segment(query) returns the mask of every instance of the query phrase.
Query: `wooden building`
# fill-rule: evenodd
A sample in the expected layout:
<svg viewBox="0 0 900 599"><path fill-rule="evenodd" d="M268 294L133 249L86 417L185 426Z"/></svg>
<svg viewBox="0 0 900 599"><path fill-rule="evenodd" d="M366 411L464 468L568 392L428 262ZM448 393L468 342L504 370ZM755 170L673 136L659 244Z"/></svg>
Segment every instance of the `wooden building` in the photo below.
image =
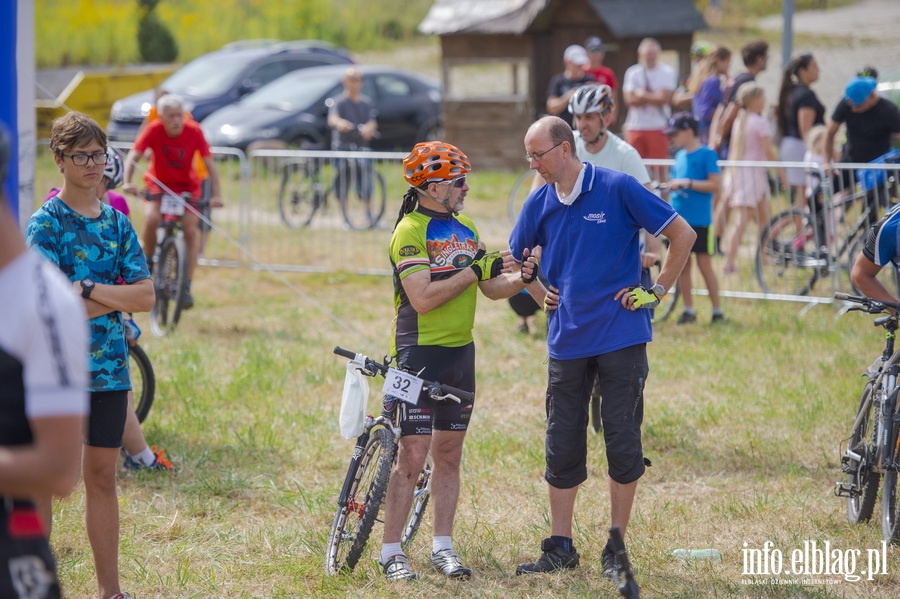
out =
<svg viewBox="0 0 900 599"><path fill-rule="evenodd" d="M606 47L605 65L613 69L620 83L626 69L636 62L638 44L645 37L655 37L664 49L663 61L676 63L680 79L685 79L690 69L689 51L695 31L707 27L691 0L436 0L419 28L422 33L439 35L441 40L441 67L446 141L459 145L480 168L523 168L523 136L530 123L544 111L547 88L552 77L563 70L562 57L566 46L582 43L590 36L600 36ZM674 61L666 58L667 52L675 52Z"/></svg>

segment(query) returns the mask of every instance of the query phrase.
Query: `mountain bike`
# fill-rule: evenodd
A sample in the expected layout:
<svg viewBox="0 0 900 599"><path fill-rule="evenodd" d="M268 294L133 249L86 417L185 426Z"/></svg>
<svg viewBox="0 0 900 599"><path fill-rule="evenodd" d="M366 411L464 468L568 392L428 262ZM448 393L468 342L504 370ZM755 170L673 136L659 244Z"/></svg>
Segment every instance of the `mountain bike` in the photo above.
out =
<svg viewBox="0 0 900 599"><path fill-rule="evenodd" d="M160 211L162 220L158 234L157 248L153 259L154 267L154 287L156 295L156 301L150 313L150 321L151 329L155 335L161 337L173 331L178 323L184 306L184 297L187 291L188 252L181 226L181 220L192 197L187 191L180 196L165 193L160 196ZM196 209L202 213L209 200L201 200Z"/></svg>
<svg viewBox="0 0 900 599"><path fill-rule="evenodd" d="M386 187L384 179L371 160L366 158L334 158L306 158L283 165L278 200L282 220L289 228L307 227L317 213L326 209L331 194L338 198L344 221L351 229L358 230L368 229L377 226L384 213L386 204Z"/></svg>
<svg viewBox="0 0 900 599"><path fill-rule="evenodd" d="M407 394L416 399L423 394L436 401L472 401L475 394L446 385L421 379L411 373L391 367L389 358L385 357L383 364L336 346L333 353L353 360L357 358L365 365L359 372L368 377L382 376L393 393L384 395L382 412L378 417L366 416L363 432L357 439L337 502L338 506L327 542L325 570L330 575L353 570L362 555L380 513L391 471L395 461L401 432L399 425L399 404ZM422 521L430 496L431 462L428 458L415 487L413 506L401 539L401 546L405 549L413 539ZM421 388L421 393L416 393L416 388Z"/></svg>
<svg viewBox="0 0 900 599"><path fill-rule="evenodd" d="M895 339L898 323L896 312L900 310L899 304L836 292L833 298L854 304L847 311L863 311L872 315L895 311L875 320L874 325L886 329L884 350L862 374L866 380L849 438L841 443L841 469L847 480L835 483L834 494L847 499L847 516L849 521L856 524L867 522L873 514L880 479L883 477L881 512L882 538L894 544L900 544L900 506L898 502L898 471L900 464L900 405L897 400L900 369L900 352L895 352Z"/></svg>
<svg viewBox="0 0 900 599"><path fill-rule="evenodd" d="M130 344L128 348L130 365L129 370L134 396L135 412L140 423L144 421L149 413L155 397L155 375L151 361L141 346L136 343Z"/></svg>
<svg viewBox="0 0 900 599"><path fill-rule="evenodd" d="M820 278L827 278L835 266L847 270L849 276L854 260L862 249L870 226L877 221L893 185L863 185L856 193L838 195L827 207L823 198L822 173L815 169L808 172L817 182L808 196L806 207L788 209L774 216L762 231L756 255L757 280L764 292L775 294L806 295ZM900 292L900 278L895 269L883 269L879 277L888 288Z"/></svg>

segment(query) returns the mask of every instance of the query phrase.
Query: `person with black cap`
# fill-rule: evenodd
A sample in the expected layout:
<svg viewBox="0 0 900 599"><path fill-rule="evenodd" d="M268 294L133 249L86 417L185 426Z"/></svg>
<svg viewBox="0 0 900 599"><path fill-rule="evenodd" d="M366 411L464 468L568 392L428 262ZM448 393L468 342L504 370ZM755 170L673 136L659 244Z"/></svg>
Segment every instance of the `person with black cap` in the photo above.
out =
<svg viewBox="0 0 900 599"><path fill-rule="evenodd" d="M712 264L711 256L714 251L714 236L712 226L712 195L718 191L720 178L716 152L700 142L698 135L699 121L688 112L679 112L672 116L664 132L679 149L675 155L675 162L671 170L669 185L673 207L691 226L697 235L691 251L695 255L697 265L707 287L712 305L712 323L724 321L720 303L718 282ZM689 263L678 277L678 287L681 292L685 307L677 323L684 324L696 322L697 318L692 296L692 274Z"/></svg>

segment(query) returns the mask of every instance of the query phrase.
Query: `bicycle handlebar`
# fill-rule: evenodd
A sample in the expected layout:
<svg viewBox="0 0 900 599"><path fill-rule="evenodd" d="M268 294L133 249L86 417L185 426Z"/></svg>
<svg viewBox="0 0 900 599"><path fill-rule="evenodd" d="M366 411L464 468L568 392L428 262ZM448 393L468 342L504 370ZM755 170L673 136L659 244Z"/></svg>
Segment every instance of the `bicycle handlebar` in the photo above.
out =
<svg viewBox="0 0 900 599"><path fill-rule="evenodd" d="M475 396L473 392L466 391L453 386L433 381L422 379L430 397L437 400L452 400L458 403L463 400L466 401L473 401ZM367 376L376 376L376 374L383 376L387 374L389 367L363 355L364 367L363 374ZM356 359L357 355L356 353L338 346L334 346L333 353L351 360Z"/></svg>
<svg viewBox="0 0 900 599"><path fill-rule="evenodd" d="M864 311L870 314L877 314L882 313L889 309L900 312L900 304L892 302L872 299L867 297L852 295L840 292L836 292L833 296L836 300L859 304L860 308L850 308L852 309Z"/></svg>

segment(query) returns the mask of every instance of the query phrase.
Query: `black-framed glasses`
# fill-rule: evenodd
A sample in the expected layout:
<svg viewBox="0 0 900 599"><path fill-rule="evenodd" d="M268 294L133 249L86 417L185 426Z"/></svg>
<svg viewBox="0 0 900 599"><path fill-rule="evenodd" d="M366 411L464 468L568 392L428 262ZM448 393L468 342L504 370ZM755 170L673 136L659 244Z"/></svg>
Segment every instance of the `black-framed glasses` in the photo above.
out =
<svg viewBox="0 0 900 599"><path fill-rule="evenodd" d="M536 152L532 154L526 154L525 157L526 161L531 162L531 161L540 162L544 157L547 154L557 147L564 143L561 141L547 150L542 152Z"/></svg>
<svg viewBox="0 0 900 599"><path fill-rule="evenodd" d="M100 152L92 154L78 154L68 155L62 154L63 157L70 158L75 166L86 166L90 160L96 165L106 165L108 162L108 156L106 152Z"/></svg>

